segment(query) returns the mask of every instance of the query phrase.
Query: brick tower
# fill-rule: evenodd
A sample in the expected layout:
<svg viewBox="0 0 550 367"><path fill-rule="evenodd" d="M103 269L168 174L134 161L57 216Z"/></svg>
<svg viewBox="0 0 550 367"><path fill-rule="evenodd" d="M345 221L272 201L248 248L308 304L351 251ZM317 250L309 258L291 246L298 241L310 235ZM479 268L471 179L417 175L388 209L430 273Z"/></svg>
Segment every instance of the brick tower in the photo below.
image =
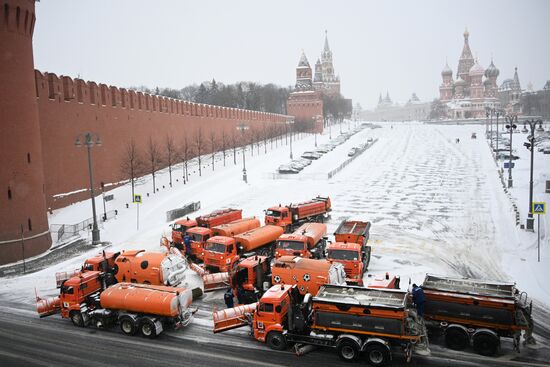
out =
<svg viewBox="0 0 550 367"><path fill-rule="evenodd" d="M39 254L47 250L51 244L51 237L49 233L44 191L44 178L39 120L37 107L32 46L32 36L35 23L35 0L4 0L0 6L0 58L1 62L0 73L0 121L2 133L0 137L0 153L4 166L0 171L0 265Z"/></svg>

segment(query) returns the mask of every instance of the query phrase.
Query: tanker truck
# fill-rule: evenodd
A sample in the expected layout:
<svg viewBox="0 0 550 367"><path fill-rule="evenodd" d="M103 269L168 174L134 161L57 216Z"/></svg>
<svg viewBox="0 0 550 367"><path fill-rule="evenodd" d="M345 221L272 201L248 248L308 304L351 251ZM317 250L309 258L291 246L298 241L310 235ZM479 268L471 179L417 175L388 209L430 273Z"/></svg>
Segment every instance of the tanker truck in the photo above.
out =
<svg viewBox="0 0 550 367"><path fill-rule="evenodd" d="M331 202L329 197L325 198L319 196L306 202L287 205L288 206L277 206L271 207L265 211L265 224L268 225L270 224L280 226L288 232L292 230L295 226L304 222L321 221L326 217L331 210Z"/></svg>
<svg viewBox="0 0 550 367"><path fill-rule="evenodd" d="M281 256L296 256L319 259L324 256L326 241L327 226L322 223L305 223L292 233L290 234L283 234L278 238L275 249L275 257L278 258Z"/></svg>
<svg viewBox="0 0 550 367"><path fill-rule="evenodd" d="M143 336L152 338L158 336L166 328L179 328L189 324L192 314L190 307L192 300L192 294L190 290L180 287L171 287L129 283L119 283L103 289L102 272L88 271L66 280L60 290L60 295L54 298L46 299L37 298L37 311L41 317L59 313L64 318L69 318L75 326L83 327L93 325L99 328L108 328L119 324L123 333L127 335L133 335L138 332Z"/></svg>
<svg viewBox="0 0 550 367"><path fill-rule="evenodd" d="M233 264L237 263L241 256L246 253L250 255L256 254L272 256L273 250L273 245L283 232L282 228L278 226L266 225L231 237L221 236L215 236L209 239L206 244L204 250L204 260L205 268L214 272L225 272L232 268Z"/></svg>
<svg viewBox="0 0 550 367"><path fill-rule="evenodd" d="M253 338L275 350L285 350L292 343L297 354L301 354L305 348L322 347L335 350L341 359L349 362L356 361L363 355L371 365L382 366L390 362L393 350L401 348L408 362L414 353L425 355L430 353L425 325L416 317L416 312L407 305L407 292L392 290L330 285L323 285L315 296L301 294L295 285L273 285L261 298L259 302L218 311L214 310L213 317L214 325L213 332L217 333L245 326L251 326Z"/></svg>
<svg viewBox="0 0 550 367"><path fill-rule="evenodd" d="M309 293L315 295L321 285L326 284L345 285L345 273L342 264L332 264L325 260L318 260L292 256L283 256L277 259L271 264L271 258L264 256L254 256L241 260L231 271L229 277L234 296L236 296L239 304L243 304L255 302L274 284L296 284L298 289L301 294Z"/></svg>
<svg viewBox="0 0 550 367"><path fill-rule="evenodd" d="M211 213L197 217L193 220L188 217L184 219L177 220L172 226L172 244L180 250L183 250L184 243L183 242L183 238L188 230L198 226L206 228L210 228L222 224L237 220L242 218L242 210L238 209L223 209L221 210L217 210Z"/></svg>
<svg viewBox="0 0 550 367"><path fill-rule="evenodd" d="M525 331L524 338L526 344L534 343L532 336L534 324L532 317L532 303L528 301L526 292L519 292L514 283L507 283L466 278L456 278L439 276L427 274L422 285L426 299L424 311L424 317L426 325L429 329L436 329L444 333L446 345L451 349L460 350L472 345L475 351L484 356L491 356L496 354L500 346L500 337L513 338L515 348L519 353L521 332Z"/></svg>

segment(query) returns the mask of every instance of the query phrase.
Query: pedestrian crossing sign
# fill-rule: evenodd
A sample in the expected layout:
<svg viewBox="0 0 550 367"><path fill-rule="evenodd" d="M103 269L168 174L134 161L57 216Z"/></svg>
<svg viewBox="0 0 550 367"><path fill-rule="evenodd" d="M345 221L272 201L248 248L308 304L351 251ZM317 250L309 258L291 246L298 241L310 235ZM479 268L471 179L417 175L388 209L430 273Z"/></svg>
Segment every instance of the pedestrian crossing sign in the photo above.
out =
<svg viewBox="0 0 550 367"><path fill-rule="evenodd" d="M140 203L142 203L142 196L139 194L134 194L134 203L142 204Z"/></svg>
<svg viewBox="0 0 550 367"><path fill-rule="evenodd" d="M546 203L544 202L533 202L532 205L532 213L535 214L546 214Z"/></svg>

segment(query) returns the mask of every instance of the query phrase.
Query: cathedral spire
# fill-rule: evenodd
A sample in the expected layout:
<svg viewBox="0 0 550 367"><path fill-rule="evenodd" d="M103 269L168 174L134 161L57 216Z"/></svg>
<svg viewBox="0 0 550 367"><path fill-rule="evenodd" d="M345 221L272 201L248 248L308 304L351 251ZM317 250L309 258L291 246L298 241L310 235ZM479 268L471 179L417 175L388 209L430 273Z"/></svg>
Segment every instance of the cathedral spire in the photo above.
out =
<svg viewBox="0 0 550 367"><path fill-rule="evenodd" d="M324 48L324 52L329 52L330 50L328 40L328 32L329 31L325 30L325 37Z"/></svg>

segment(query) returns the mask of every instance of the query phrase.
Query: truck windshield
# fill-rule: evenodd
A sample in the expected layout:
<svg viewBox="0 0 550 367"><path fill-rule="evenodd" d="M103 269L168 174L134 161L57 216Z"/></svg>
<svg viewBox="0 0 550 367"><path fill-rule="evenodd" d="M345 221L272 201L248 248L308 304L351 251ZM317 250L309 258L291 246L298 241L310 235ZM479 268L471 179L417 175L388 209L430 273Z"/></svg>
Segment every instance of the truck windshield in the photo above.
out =
<svg viewBox="0 0 550 367"><path fill-rule="evenodd" d="M282 214L278 211L271 210L267 210L266 214L267 216L280 217L281 215Z"/></svg>
<svg viewBox="0 0 550 367"><path fill-rule="evenodd" d="M304 249L304 244L300 242L290 241L278 241L277 244L277 249L286 250L294 250L299 251Z"/></svg>
<svg viewBox="0 0 550 367"><path fill-rule="evenodd" d="M191 234L189 234L191 238L192 241L198 242L202 242L202 235L193 233Z"/></svg>
<svg viewBox="0 0 550 367"><path fill-rule="evenodd" d="M179 232L184 232L188 229L187 227L180 224L174 223L172 227L173 230Z"/></svg>
<svg viewBox="0 0 550 367"><path fill-rule="evenodd" d="M328 251L328 255L327 257L332 260L345 260L349 261L353 260L357 260L359 259L359 255L356 251L348 250L330 250Z"/></svg>
<svg viewBox="0 0 550 367"><path fill-rule="evenodd" d="M226 246L223 244L208 242L205 247L205 250L208 251L219 253L225 253Z"/></svg>

